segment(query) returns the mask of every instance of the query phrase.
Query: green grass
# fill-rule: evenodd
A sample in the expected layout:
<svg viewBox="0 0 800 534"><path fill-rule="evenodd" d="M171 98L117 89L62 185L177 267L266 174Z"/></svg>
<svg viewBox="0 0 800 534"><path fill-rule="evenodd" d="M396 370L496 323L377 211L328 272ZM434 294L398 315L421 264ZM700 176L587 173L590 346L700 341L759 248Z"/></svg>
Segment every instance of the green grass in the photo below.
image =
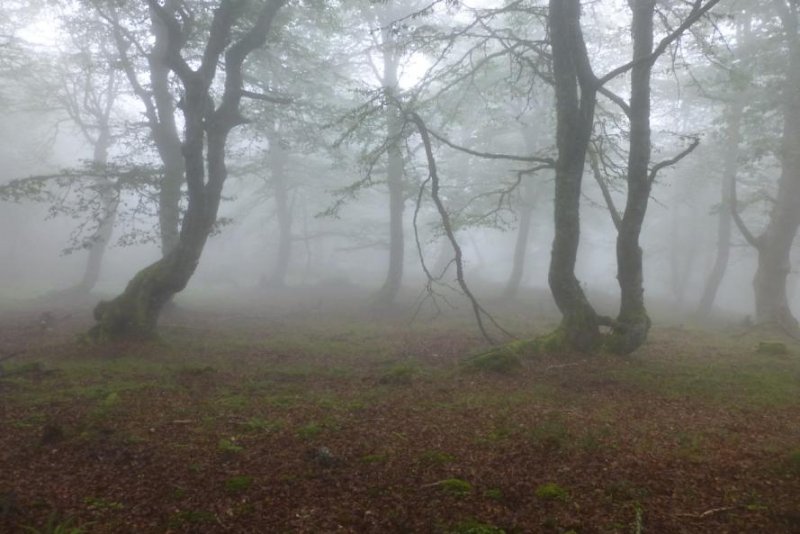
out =
<svg viewBox="0 0 800 534"><path fill-rule="evenodd" d="M613 367L605 373L620 382L634 385L645 391L670 397L693 398L718 403L767 407L794 404L800 396L800 358L766 361L763 356L752 355L748 358L734 357L704 361L696 358L686 357L678 361L663 361L655 360L639 361L635 364Z"/></svg>
<svg viewBox="0 0 800 534"><path fill-rule="evenodd" d="M249 476L242 475L229 478L225 483L225 489L230 493L241 493L247 490L252 486L253 482L253 478Z"/></svg>
<svg viewBox="0 0 800 534"><path fill-rule="evenodd" d="M445 493L452 496L461 497L468 495L472 492L472 485L468 482L461 479L453 478L439 481L436 485Z"/></svg>
<svg viewBox="0 0 800 534"><path fill-rule="evenodd" d="M539 498L546 501L566 501L569 497L569 492L564 488L557 484L552 482L548 482L537 487L534 494Z"/></svg>

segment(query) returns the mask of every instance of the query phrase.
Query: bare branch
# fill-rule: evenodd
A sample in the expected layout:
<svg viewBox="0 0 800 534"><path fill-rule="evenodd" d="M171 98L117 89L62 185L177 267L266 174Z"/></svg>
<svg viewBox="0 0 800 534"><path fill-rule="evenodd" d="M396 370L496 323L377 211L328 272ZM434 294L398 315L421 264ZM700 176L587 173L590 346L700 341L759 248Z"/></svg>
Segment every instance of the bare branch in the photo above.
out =
<svg viewBox="0 0 800 534"><path fill-rule="evenodd" d="M431 137L435 138L440 142L456 150L478 157L486 159L495 159L515 161L536 162L546 164L551 167L555 167L555 161L550 158L545 158L533 156L522 156L494 153L480 152L457 145L434 131L427 130Z"/></svg>
<svg viewBox="0 0 800 534"><path fill-rule="evenodd" d="M687 156L698 147L700 142L699 138L694 137L692 142L689 146L672 158L660 162L654 165L649 174L648 179L651 187L657 176L658 172L664 168L671 166L677 163Z"/></svg>

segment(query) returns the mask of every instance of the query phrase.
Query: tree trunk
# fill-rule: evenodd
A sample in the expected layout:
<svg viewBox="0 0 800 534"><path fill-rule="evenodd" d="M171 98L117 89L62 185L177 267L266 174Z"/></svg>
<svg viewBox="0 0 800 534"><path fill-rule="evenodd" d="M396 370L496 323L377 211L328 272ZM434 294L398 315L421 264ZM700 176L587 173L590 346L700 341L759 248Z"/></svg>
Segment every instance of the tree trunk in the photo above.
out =
<svg viewBox="0 0 800 534"><path fill-rule="evenodd" d="M513 298L518 292L524 271L532 217L534 210L531 197L529 193L530 187L525 187L524 197L520 206L520 219L514 251L512 271L507 284L504 294L506 298Z"/></svg>
<svg viewBox="0 0 800 534"><path fill-rule="evenodd" d="M151 53L148 58L152 97L155 108L155 116L150 125L156 149L164 166L164 175L160 185L159 196L159 221L162 255L166 256L177 244L179 237L181 188L185 180L185 164L181 146L181 142L176 121L174 100L170 88L170 70L168 66L168 35L164 22L151 8L150 13L155 42ZM179 8L178 2L169 0L164 8L173 13Z"/></svg>
<svg viewBox="0 0 800 534"><path fill-rule="evenodd" d="M92 237L86 266L82 280L76 288L78 292L88 293L92 291L95 286L100 275L103 258L112 233L117 214L119 199L117 192L111 183L101 177L104 183L99 184L99 193L102 205L102 211L97 229ZM111 137L107 126L101 127L94 146L93 163L100 169L106 167L108 160L108 150L111 144Z"/></svg>
<svg viewBox="0 0 800 534"><path fill-rule="evenodd" d="M639 347L646 339L651 323L644 304L642 250L639 244L639 238L647 207L651 188L649 169L651 150L650 111L650 80L653 61L641 59L651 55L653 50L653 19L655 0L636 0L631 3L633 14L632 24L633 54L634 61L639 60L633 67L631 73L630 126L630 140L627 181L627 202L620 224L617 241L618 280L621 291L620 311L609 347L615 352L628 353Z"/></svg>
<svg viewBox="0 0 800 534"><path fill-rule="evenodd" d="M754 281L757 323L774 323L793 332L798 332L798 323L791 311L786 294L786 282L790 269L790 253L800 222L800 90L800 38L798 34L797 13L788 9L782 14L783 26L787 37L789 52L789 62L786 81L783 87L783 103L784 123L780 157L782 168L776 203L772 211L765 233L759 237L759 254L758 267Z"/></svg>
<svg viewBox="0 0 800 534"><path fill-rule="evenodd" d="M389 105L386 112L387 130L387 181L389 194L390 242L389 264L386 278L375 299L376 304L385 306L393 303L402 284L405 250L403 221L405 197L403 159L401 148L402 123L397 106ZM392 21L382 21L383 25L382 33L383 57L383 87L389 101L393 100L397 91L398 83L399 52L397 49L393 32Z"/></svg>
<svg viewBox="0 0 800 534"><path fill-rule="evenodd" d="M595 349L600 339L598 317L585 295L575 275L575 267L579 242L580 226L579 218L581 185L587 149L593 125L596 94L580 25L580 0L550 0L550 23L556 103L558 157L555 168L555 192L554 209L555 231L548 280L555 301L562 314L561 333L567 346L579 350L586 351ZM581 89L578 97L578 85Z"/></svg>
<svg viewBox="0 0 800 534"><path fill-rule="evenodd" d="M278 249L273 270L269 278L265 280L265 285L273 287L284 287L289 264L291 258L292 236L292 215L289 203L289 194L285 172L288 156L276 132L271 132L269 136L270 146L269 154L270 158L269 166L275 201L276 215L279 228L279 240Z"/></svg>
<svg viewBox="0 0 800 534"><path fill-rule="evenodd" d="M720 285L726 271L730 255L730 244L732 233L732 221L731 216L733 189L737 173L739 148L741 137L740 125L745 101L744 92L739 91L735 94L729 109L726 137L726 147L724 159L721 189L721 199L718 217L716 257L711 271L708 276L698 307L698 316L708 316L711 311Z"/></svg>

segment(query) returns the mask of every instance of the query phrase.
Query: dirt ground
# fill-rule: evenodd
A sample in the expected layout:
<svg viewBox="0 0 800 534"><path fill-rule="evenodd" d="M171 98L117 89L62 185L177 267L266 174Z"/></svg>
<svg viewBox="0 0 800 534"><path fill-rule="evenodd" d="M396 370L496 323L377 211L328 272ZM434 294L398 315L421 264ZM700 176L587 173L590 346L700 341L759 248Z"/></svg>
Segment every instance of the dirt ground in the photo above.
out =
<svg viewBox="0 0 800 534"><path fill-rule="evenodd" d="M163 319L160 340L144 344L90 346L77 339L90 324L90 304L8 306L0 315L0 352L26 351L5 361L0 379L0 532L249 532L620 533L800 533L800 347L784 340L788 351L757 349L767 334L733 328L703 331L686 325L656 326L647 345L629 358L579 354L537 355L522 359L522 366L484 372L464 366L464 357L485 346L468 317L444 318L425 315L410 323L410 312L376 313L361 306L308 297L290 306L221 305L215 298L181 303ZM516 332L546 329L547 324L529 324L525 306L492 304Z"/></svg>

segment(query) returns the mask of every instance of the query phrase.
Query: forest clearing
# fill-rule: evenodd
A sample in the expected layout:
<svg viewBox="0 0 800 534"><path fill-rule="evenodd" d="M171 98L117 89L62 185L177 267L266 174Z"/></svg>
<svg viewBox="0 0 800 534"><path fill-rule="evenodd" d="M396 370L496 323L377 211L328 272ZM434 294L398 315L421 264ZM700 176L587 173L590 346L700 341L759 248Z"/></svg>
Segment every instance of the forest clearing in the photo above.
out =
<svg viewBox="0 0 800 534"><path fill-rule="evenodd" d="M760 332L734 326L708 331L675 325L654 327L651 342L630 357L577 354L526 355L498 367L470 365L468 356L483 344L467 316L427 320L376 316L355 303L314 300L284 305L282 314L254 308L215 312L191 299L164 320L161 339L150 343L83 346L73 340L89 323L89 317L70 316L35 338L25 353L5 362L0 384L0 530L34 532L430 532L453 533L546 532L798 532L800 518L800 346L790 342L786 353L759 352ZM4 344L12 332L39 327L34 309L25 314L3 313ZM505 304L500 315L510 323L523 317L520 304Z"/></svg>

